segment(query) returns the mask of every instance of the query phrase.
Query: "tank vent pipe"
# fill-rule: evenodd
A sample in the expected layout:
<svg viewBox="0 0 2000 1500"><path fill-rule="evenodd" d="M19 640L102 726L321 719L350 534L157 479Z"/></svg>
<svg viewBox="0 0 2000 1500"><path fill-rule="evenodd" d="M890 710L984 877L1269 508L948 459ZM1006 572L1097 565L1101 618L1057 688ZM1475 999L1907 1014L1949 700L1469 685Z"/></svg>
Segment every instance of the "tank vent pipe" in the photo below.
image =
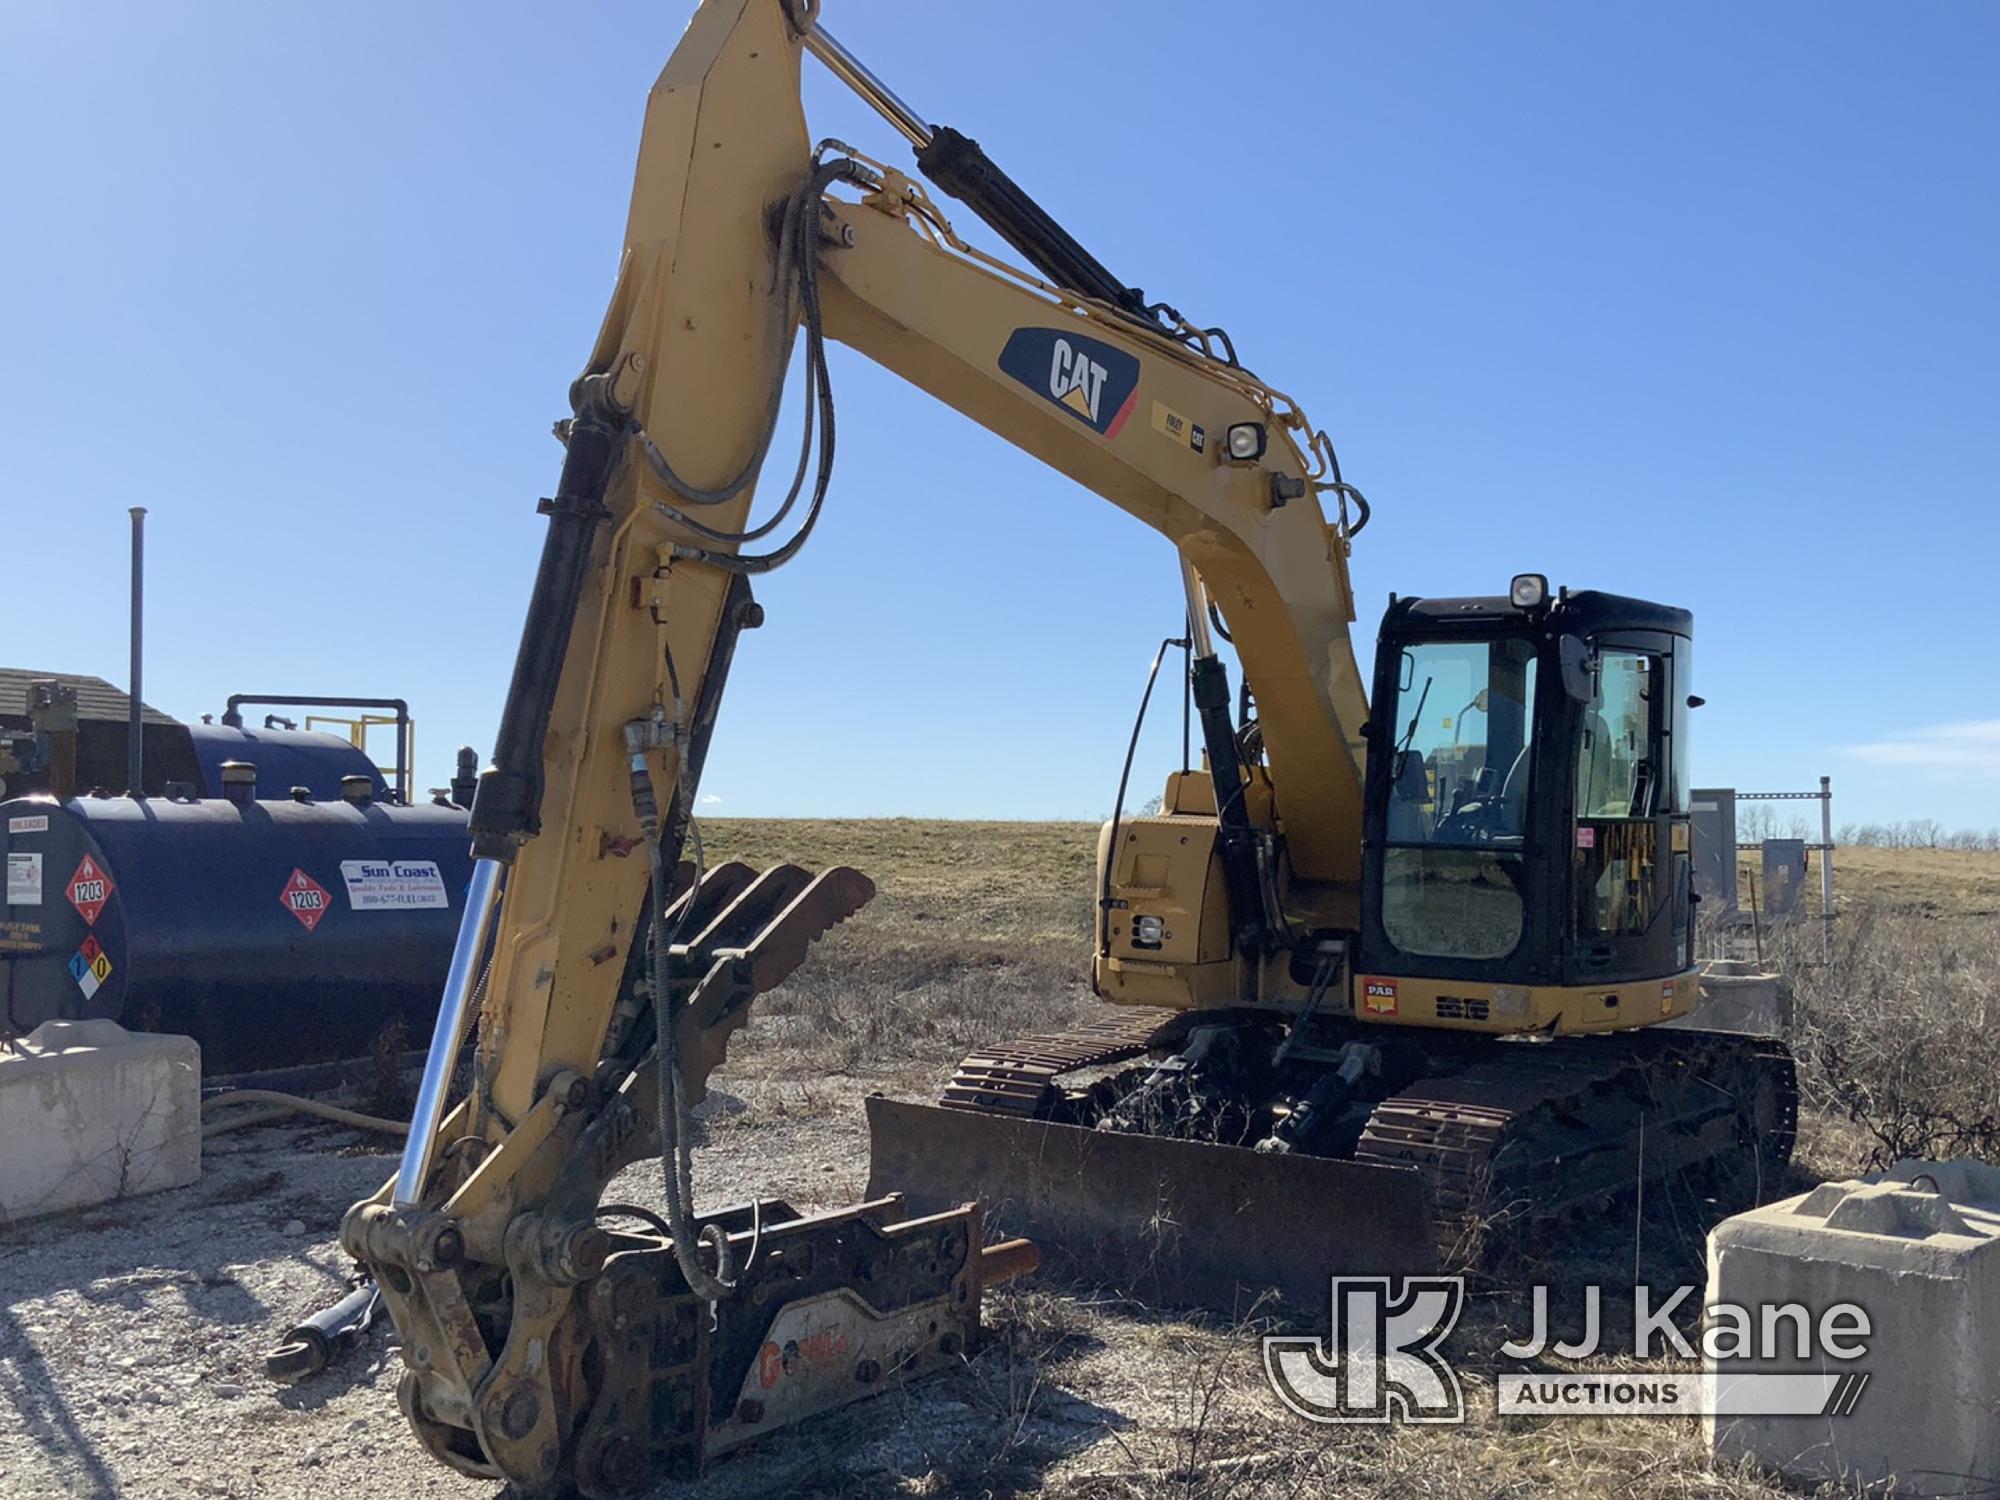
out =
<svg viewBox="0 0 2000 1500"><path fill-rule="evenodd" d="M143 629L144 521L147 511L144 506L133 506L129 511L131 522L130 632L128 734L128 796L144 797L143 768L143 710L142 699Z"/></svg>

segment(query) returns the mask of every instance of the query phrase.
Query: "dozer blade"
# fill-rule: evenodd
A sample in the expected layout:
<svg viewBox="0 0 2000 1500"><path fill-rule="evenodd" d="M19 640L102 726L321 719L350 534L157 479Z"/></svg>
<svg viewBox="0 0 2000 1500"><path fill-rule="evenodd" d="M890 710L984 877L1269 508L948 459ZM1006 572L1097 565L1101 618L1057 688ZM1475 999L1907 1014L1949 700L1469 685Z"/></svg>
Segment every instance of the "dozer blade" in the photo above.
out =
<svg viewBox="0 0 2000 1500"><path fill-rule="evenodd" d="M1240 1311L1268 1289L1302 1311L1324 1311L1332 1275L1412 1275L1435 1265L1435 1236L1421 1178L1415 1170L1252 1150L889 1100L878 1095L866 1099L870 1138L869 1197L903 1192L913 1212L932 1213L968 1201L980 1201L989 1223L1036 1240L1052 1270L1109 1281L1157 1303Z"/></svg>

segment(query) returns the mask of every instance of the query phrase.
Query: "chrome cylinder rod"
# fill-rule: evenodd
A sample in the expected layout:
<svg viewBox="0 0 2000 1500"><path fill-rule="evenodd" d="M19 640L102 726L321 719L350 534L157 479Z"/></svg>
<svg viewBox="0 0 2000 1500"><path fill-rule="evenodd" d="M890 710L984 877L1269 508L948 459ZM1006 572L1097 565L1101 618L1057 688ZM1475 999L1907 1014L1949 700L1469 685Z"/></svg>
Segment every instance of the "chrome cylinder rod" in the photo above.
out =
<svg viewBox="0 0 2000 1500"><path fill-rule="evenodd" d="M1211 635L1208 614L1209 596L1193 565L1184 558L1180 561L1187 605L1189 638L1193 657L1208 660L1216 655Z"/></svg>
<svg viewBox="0 0 2000 1500"><path fill-rule="evenodd" d="M833 73L880 113L918 149L929 145L934 132L932 126L818 24L806 32L805 45Z"/></svg>
<svg viewBox="0 0 2000 1500"><path fill-rule="evenodd" d="M492 927L501 874L500 862L489 859L475 860L440 1007L394 1189L393 1202L399 1208L417 1203L432 1162L437 1131L442 1120L448 1088L468 1021L479 968Z"/></svg>

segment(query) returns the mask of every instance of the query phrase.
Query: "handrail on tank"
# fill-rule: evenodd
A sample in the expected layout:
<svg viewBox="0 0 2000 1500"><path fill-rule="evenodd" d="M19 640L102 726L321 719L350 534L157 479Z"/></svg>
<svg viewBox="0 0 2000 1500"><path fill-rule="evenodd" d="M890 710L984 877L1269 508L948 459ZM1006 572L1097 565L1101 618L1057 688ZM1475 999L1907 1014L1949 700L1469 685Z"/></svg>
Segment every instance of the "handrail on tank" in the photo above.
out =
<svg viewBox="0 0 2000 1500"><path fill-rule="evenodd" d="M243 728L240 708L244 705L374 709L391 710L395 717L397 753L397 795L406 806L412 799L412 769L410 765L410 716L407 701L400 698L327 697L312 695L270 695L232 694L227 701L221 723L232 728Z"/></svg>

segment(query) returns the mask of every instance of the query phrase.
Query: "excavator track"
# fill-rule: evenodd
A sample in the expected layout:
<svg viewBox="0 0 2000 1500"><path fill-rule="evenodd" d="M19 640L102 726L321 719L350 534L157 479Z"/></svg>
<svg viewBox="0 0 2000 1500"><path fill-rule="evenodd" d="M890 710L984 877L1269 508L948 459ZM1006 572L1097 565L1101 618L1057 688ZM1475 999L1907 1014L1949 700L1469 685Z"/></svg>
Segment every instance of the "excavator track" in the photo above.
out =
<svg viewBox="0 0 2000 1500"><path fill-rule="evenodd" d="M1458 1038L1429 1055L1430 1069L1370 1107L1350 1156L1277 1153L1163 1134L1094 1128L1108 1097L1075 1089L1079 1072L1179 1047L1188 1015L1141 1012L980 1048L965 1058L936 1106L870 1098L871 1192L905 1192L920 1211L977 1197L1005 1221L1113 1277L1134 1272L1163 1294L1221 1306L1244 1287L1275 1287L1303 1307L1323 1291L1327 1274L1406 1274L1478 1260L1493 1231L1571 1217L1672 1177L1695 1179L1702 1196L1735 1206L1768 1197L1790 1153L1798 1108L1791 1056L1779 1042L1737 1034L1682 1031L1539 1039Z"/></svg>
<svg viewBox="0 0 2000 1500"><path fill-rule="evenodd" d="M966 1055L938 1102L945 1108L1030 1119L1046 1117L1063 1075L1136 1057L1147 1051L1151 1039L1172 1019L1154 1010L1144 1010L1060 1031L1030 1035Z"/></svg>
<svg viewBox="0 0 2000 1500"><path fill-rule="evenodd" d="M1498 1044L1462 1070L1421 1080L1375 1106L1355 1152L1358 1162L1414 1168L1423 1175L1443 1245L1452 1243L1466 1225L1552 1218L1595 1204L1669 1173L1710 1167L1771 1177L1788 1161L1796 1130L1797 1098L1792 1056L1777 1042L1737 1034L1681 1031Z"/></svg>

